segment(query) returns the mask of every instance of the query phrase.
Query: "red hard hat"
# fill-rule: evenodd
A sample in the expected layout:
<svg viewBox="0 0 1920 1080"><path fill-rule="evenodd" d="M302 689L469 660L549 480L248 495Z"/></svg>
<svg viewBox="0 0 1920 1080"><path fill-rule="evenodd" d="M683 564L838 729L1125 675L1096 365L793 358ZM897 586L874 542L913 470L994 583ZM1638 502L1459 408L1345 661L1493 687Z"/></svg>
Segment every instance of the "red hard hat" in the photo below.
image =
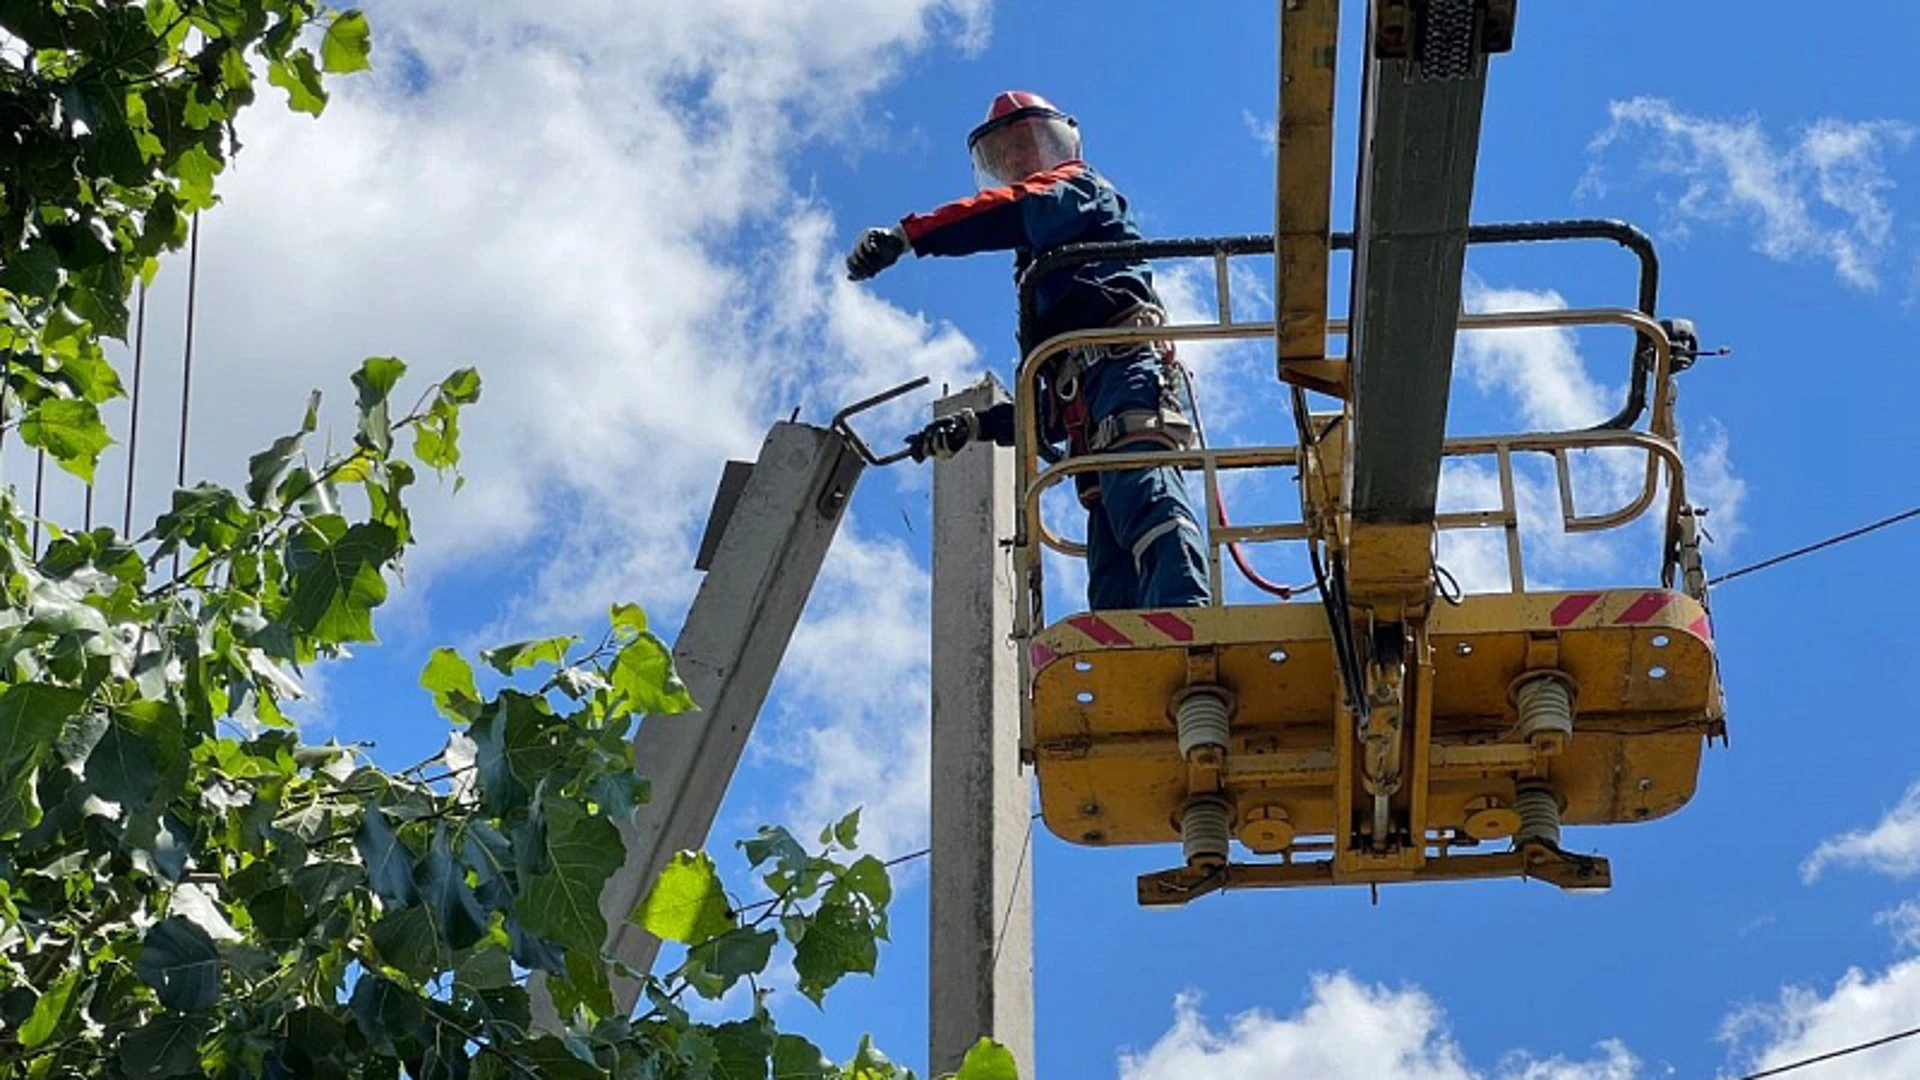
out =
<svg viewBox="0 0 1920 1080"><path fill-rule="evenodd" d="M1076 123L1073 118L1060 111L1041 95L1027 91L1014 90L1000 92L994 98L983 122L972 130L968 137L968 145L970 149L982 138L990 133L1031 117L1043 117L1062 120L1071 125Z"/></svg>

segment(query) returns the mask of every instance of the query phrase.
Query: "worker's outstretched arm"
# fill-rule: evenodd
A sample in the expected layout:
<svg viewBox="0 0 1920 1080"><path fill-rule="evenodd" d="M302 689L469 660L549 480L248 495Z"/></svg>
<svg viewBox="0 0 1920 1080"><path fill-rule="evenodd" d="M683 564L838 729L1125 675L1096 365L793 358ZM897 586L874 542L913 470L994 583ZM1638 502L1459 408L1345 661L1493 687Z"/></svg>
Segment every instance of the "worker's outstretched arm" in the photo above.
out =
<svg viewBox="0 0 1920 1080"><path fill-rule="evenodd" d="M910 249L917 255L959 256L994 250L1041 249L1061 241L1057 233L1072 234L1077 228L1078 200L1070 190L1087 169L1081 162L1072 162L1029 177L1018 184L984 190L973 196L951 202L924 214L910 214L893 229L868 229L846 261L850 280L865 280L884 270Z"/></svg>

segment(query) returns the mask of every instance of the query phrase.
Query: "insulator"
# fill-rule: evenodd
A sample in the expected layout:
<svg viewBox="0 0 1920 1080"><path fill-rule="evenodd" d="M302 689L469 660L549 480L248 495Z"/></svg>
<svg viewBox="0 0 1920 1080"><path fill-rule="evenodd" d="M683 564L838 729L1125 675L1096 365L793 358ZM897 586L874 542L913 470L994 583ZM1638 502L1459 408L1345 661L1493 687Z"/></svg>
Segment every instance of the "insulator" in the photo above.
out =
<svg viewBox="0 0 1920 1080"><path fill-rule="evenodd" d="M1230 724L1230 710L1226 698L1213 690L1200 689L1187 692L1175 705L1179 749L1183 758L1192 756L1193 752L1203 746L1213 746L1225 751L1228 747Z"/></svg>
<svg viewBox="0 0 1920 1080"><path fill-rule="evenodd" d="M1232 809L1223 799L1202 797L1192 800L1186 806L1181 819L1181 831L1185 860L1188 866L1212 868L1224 864L1229 858L1232 822Z"/></svg>
<svg viewBox="0 0 1920 1080"><path fill-rule="evenodd" d="M1520 787L1516 793L1514 808L1520 816L1520 825L1514 836L1516 846L1523 846L1529 842L1546 843L1558 848L1561 834L1561 809L1559 799L1550 786L1543 784L1527 784Z"/></svg>
<svg viewBox="0 0 1920 1080"><path fill-rule="evenodd" d="M1574 728L1574 697L1572 684L1566 677L1556 672L1543 672L1526 678L1515 690L1515 702L1519 716L1519 731L1529 742L1558 751L1572 735Z"/></svg>

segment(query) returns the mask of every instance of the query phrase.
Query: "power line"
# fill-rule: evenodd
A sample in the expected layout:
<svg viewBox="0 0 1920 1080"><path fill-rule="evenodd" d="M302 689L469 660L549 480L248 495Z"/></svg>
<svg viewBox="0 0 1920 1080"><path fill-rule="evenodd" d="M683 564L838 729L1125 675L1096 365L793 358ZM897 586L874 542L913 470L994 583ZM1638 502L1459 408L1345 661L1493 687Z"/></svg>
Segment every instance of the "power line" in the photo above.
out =
<svg viewBox="0 0 1920 1080"><path fill-rule="evenodd" d="M199 254L200 213L195 211L190 229L186 316L183 350L178 452L175 487L182 489L185 485L188 461L188 443L196 315ZM178 577L182 553L176 549L173 562L174 575Z"/></svg>
<svg viewBox="0 0 1920 1080"><path fill-rule="evenodd" d="M127 456L127 473L123 515L122 535L130 535L133 510L139 438L139 426L146 327L147 282L143 273L139 282L135 340L133 356L133 377L129 413L130 417Z"/></svg>
<svg viewBox="0 0 1920 1080"><path fill-rule="evenodd" d="M1782 1075L1802 1068L1847 1056L1902 1040L1920 1034L1920 1026L1908 1030L1821 1054L1740 1077L1737 1080L1761 1080Z"/></svg>
<svg viewBox="0 0 1920 1080"><path fill-rule="evenodd" d="M1717 585L1798 558L1920 516L1920 505L1869 524L1797 549L1748 565L1710 579L1708 584Z"/></svg>
<svg viewBox="0 0 1920 1080"><path fill-rule="evenodd" d="M1036 814L1029 819L1022 846L1009 888L1008 897L996 935L989 971L997 971L998 964L1011 922L1013 910L1020 895L1020 883L1027 864L1028 854L1031 848L1034 818L1040 816Z"/></svg>

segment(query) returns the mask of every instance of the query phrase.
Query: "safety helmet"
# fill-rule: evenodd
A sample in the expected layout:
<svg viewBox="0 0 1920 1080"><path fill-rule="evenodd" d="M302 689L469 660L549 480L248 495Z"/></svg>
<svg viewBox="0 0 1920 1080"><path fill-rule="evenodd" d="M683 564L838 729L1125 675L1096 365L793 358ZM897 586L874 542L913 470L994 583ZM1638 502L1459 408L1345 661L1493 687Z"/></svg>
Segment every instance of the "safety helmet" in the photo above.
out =
<svg viewBox="0 0 1920 1080"><path fill-rule="evenodd" d="M977 185L981 189L1014 184L1031 175L1080 158L1081 144L1076 121L1039 95L1024 91L1005 91L995 96L984 121L969 133L968 143Z"/></svg>

